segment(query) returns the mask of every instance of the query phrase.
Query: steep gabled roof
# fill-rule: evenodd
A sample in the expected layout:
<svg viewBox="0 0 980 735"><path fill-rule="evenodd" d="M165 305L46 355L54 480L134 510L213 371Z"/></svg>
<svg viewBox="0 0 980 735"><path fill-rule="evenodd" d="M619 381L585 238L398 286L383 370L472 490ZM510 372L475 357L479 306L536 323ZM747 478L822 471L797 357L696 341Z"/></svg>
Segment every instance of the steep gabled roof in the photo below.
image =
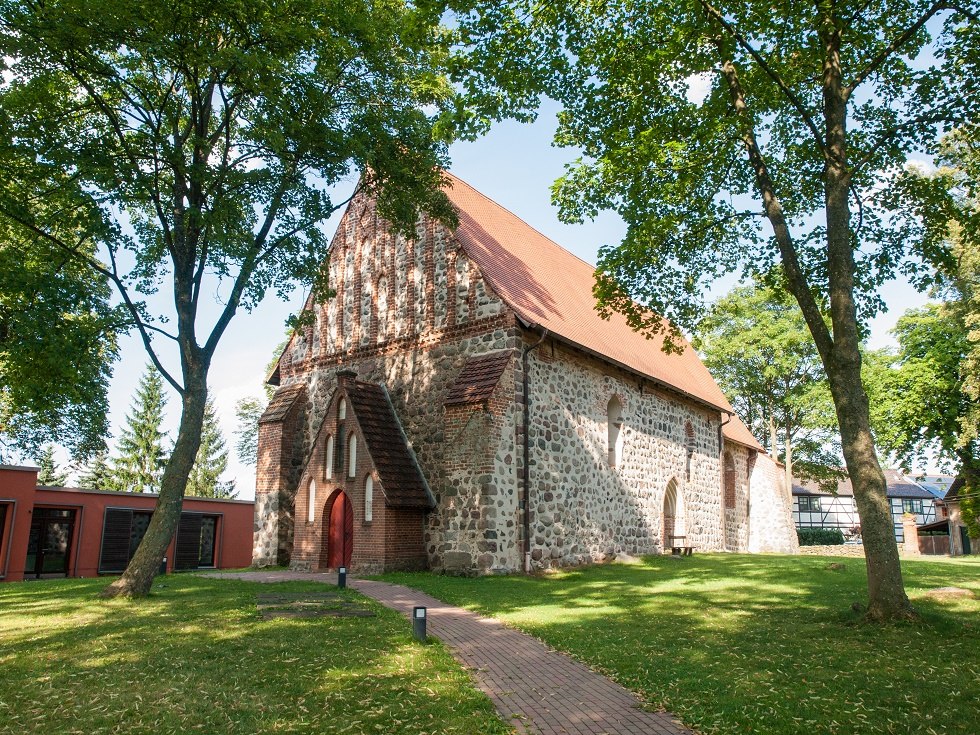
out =
<svg viewBox="0 0 980 735"><path fill-rule="evenodd" d="M513 355L513 351L506 350L500 352L490 353L469 358L454 384L450 390L445 402L446 406L480 403L490 398Z"/></svg>
<svg viewBox="0 0 980 735"><path fill-rule="evenodd" d="M761 444L737 415L733 414L729 422L723 425L723 434L726 439L743 445L759 452L765 451Z"/></svg>
<svg viewBox="0 0 980 735"><path fill-rule="evenodd" d="M350 380L343 384L349 403L367 446L368 452L376 468L387 505L392 507L429 509L435 506L434 499L401 426L385 388L379 384Z"/></svg>
<svg viewBox="0 0 980 735"><path fill-rule="evenodd" d="M614 312L607 321L597 313L593 295L594 267L565 250L512 213L455 176L446 174L451 183L446 193L458 212L459 224L455 234L466 252L476 263L494 291L525 323L545 328L553 335L720 410L731 413L732 407L691 346L683 339L681 354L664 354L662 335L649 339L630 328L624 316Z"/></svg>
<svg viewBox="0 0 980 735"><path fill-rule="evenodd" d="M305 385L297 383L289 386L281 387L277 390L259 420L259 423L263 423L279 421L283 419L298 398L305 393Z"/></svg>

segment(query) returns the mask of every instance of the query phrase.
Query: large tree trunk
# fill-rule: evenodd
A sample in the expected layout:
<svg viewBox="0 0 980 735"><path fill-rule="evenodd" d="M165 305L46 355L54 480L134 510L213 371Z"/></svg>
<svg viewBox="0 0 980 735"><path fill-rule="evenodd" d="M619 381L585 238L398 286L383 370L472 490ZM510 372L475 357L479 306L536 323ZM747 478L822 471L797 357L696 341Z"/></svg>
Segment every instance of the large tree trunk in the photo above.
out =
<svg viewBox="0 0 980 735"><path fill-rule="evenodd" d="M886 492L886 482L876 454L870 427L868 398L860 381L860 353L856 352L833 360L828 368L828 376L839 422L846 466L852 485L860 521L867 569L869 600L867 613L869 618L879 621L914 618L915 614L905 591L890 505Z"/></svg>
<svg viewBox="0 0 980 735"><path fill-rule="evenodd" d="M914 618L915 614L905 592L890 506L887 498L885 479L877 458L870 426L869 404L861 376L861 347L854 293L856 265L854 255L855 244L850 225L849 199L851 182L846 132L847 104L841 83L840 52L840 31L830 16L825 16L821 30L825 51L823 74L824 115L826 140L825 196L828 275L833 342L819 350L828 378L840 429L844 456L861 522L867 570L869 599L868 617L878 621Z"/></svg>
<svg viewBox="0 0 980 735"><path fill-rule="evenodd" d="M868 401L861 380L861 353L854 292L855 264L849 210L850 172L847 161L846 120L846 99L841 87L840 36L832 17L822 18L821 37L825 45L823 76L826 168L824 177L827 224L827 258L833 334L829 332L796 249L781 204L757 140L735 67L720 40L717 44L722 57L721 72L728 82L735 111L743 119L743 139L779 252L788 288L799 304L827 373L840 427L846 463L852 483L865 537L869 595L869 617L880 620L909 618L915 616L905 592L885 486L884 477L876 457L871 433Z"/></svg>
<svg viewBox="0 0 980 735"><path fill-rule="evenodd" d="M206 380L207 367L196 359L192 364L185 364L182 409L177 440L163 473L159 498L150 523L141 543L122 576L102 591L102 597L142 597L147 595L179 523L185 489L200 444L207 394Z"/></svg>

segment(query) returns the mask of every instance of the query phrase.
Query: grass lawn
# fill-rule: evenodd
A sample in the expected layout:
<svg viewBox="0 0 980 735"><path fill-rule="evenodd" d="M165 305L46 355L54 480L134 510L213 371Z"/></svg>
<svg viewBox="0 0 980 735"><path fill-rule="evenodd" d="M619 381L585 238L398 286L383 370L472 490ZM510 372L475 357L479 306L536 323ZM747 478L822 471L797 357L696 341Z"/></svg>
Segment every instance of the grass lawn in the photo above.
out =
<svg viewBox="0 0 980 735"><path fill-rule="evenodd" d="M375 612L377 617L360 617L262 620L256 609L257 593L325 591L325 586L307 583L261 584L175 574L155 583L151 598L142 602L102 601L95 597L107 580L72 580L0 584L0 733L298 733L506 734L512 731L497 717L489 700L473 686L468 676L440 644L423 646L411 642L409 621L350 591L345 596Z"/></svg>
<svg viewBox="0 0 980 735"><path fill-rule="evenodd" d="M467 579L420 574L386 574L385 579L419 588L450 603L491 614L606 673L656 707L666 708L703 733L907 734L916 733L977 735L980 731L980 560L905 561L906 588L923 617L922 624L878 627L859 622L850 604L866 597L864 559L704 554L687 558L651 557L638 564L598 566L541 577L490 577ZM952 585L972 589L976 598L937 599L925 594L928 589Z"/></svg>

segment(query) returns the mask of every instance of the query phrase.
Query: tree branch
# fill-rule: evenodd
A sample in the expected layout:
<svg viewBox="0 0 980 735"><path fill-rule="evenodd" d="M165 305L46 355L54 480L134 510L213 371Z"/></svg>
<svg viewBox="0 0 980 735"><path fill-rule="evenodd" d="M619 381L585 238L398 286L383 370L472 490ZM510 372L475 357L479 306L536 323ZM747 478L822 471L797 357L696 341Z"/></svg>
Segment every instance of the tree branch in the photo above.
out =
<svg viewBox="0 0 980 735"><path fill-rule="evenodd" d="M956 10L976 20L976 16L968 11L944 0L940 0L930 7L920 18L880 51L857 75L851 83L842 89L843 97L846 102L858 86L869 76L873 73L894 53L907 42L938 12L942 10Z"/></svg>
<svg viewBox="0 0 980 735"><path fill-rule="evenodd" d="M146 350L152 362L161 374L179 394L183 396L184 390L163 366L152 346L152 342L149 332L150 325L144 324L137 305L133 301L117 269L114 250L111 246L107 246L113 268L109 269L95 258L81 251L77 247L70 245L46 230L8 210L0 210L0 212L21 226L72 256L80 260L97 272L112 281L116 287L140 334Z"/></svg>
<svg viewBox="0 0 980 735"><path fill-rule="evenodd" d="M762 196L766 215L772 225L776 242L779 249L789 289L799 304L818 349L823 354L830 354L833 347L833 339L823 320L822 315L804 274L785 217L781 203L778 198L763 155L756 139L744 94L733 62L727 57L719 41L717 45L721 61L722 73L728 83L733 106L737 115L742 121L743 130L742 137L751 165L755 172L757 185Z"/></svg>
<svg viewBox="0 0 980 735"><path fill-rule="evenodd" d="M772 80L801 116L806 126L811 132L819 150L824 153L824 142L819 130L803 103L761 55L735 27L725 19L722 13L705 0L699 0L702 6L708 14L716 20L725 30L744 50L748 52L765 73Z"/></svg>

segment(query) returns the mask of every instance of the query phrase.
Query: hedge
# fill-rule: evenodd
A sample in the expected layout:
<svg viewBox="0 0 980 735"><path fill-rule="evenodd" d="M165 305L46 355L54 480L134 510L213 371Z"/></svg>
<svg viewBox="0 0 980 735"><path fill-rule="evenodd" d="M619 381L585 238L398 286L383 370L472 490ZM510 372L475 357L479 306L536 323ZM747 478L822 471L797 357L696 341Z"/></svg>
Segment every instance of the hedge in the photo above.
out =
<svg viewBox="0 0 980 735"><path fill-rule="evenodd" d="M800 546L831 545L841 545L845 543L844 535L840 529L802 528L798 528L797 533Z"/></svg>

